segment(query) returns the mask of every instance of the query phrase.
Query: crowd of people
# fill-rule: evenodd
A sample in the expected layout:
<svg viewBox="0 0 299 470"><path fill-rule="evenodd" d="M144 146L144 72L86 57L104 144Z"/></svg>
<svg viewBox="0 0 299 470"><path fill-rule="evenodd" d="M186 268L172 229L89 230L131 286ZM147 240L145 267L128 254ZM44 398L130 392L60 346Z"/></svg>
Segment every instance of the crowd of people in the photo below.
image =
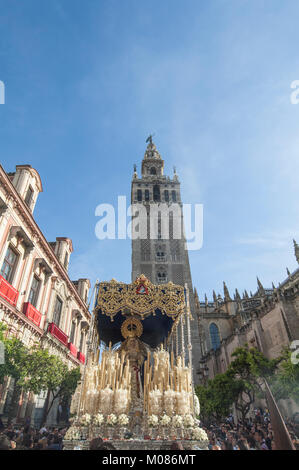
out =
<svg viewBox="0 0 299 470"><path fill-rule="evenodd" d="M236 423L232 415L227 418L221 423L217 423L206 425L201 422L201 427L205 430L209 438L209 442L208 446L209 450L276 450L274 437L268 410L259 409L255 409L254 417ZM62 450L64 436L68 428L51 428L43 427L40 429L35 429L28 423L23 426L12 425L4 426L0 417L0 450ZM115 449L112 443L104 440L99 436L91 441L89 445L90 450L111 450ZM298 448L298 424L290 420L285 420L292 440L296 448ZM182 442L174 442L171 448L174 449L187 450L187 446L183 447Z"/></svg>
<svg viewBox="0 0 299 470"><path fill-rule="evenodd" d="M22 427L10 425L5 427L1 420L0 425L0 450L63 450L63 441L67 428L62 429L54 428L48 429L44 427L38 430L28 425Z"/></svg>
<svg viewBox="0 0 299 470"><path fill-rule="evenodd" d="M207 433L209 440L209 450L276 450L273 430L271 425L269 413L268 409L258 408L254 410L254 416L242 421L235 422L232 414L223 422L202 426ZM286 424L291 438L295 446L298 447L298 426L290 420L286 420Z"/></svg>

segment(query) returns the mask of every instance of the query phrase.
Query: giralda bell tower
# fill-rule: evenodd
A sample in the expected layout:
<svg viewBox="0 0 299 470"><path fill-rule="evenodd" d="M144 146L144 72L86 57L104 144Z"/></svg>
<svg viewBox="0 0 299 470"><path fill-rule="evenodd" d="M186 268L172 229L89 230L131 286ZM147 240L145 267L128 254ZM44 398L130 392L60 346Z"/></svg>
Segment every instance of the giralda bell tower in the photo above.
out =
<svg viewBox="0 0 299 470"><path fill-rule="evenodd" d="M189 290L190 307L193 319L191 323L191 332L194 372L194 381L198 382L197 370L200 351L198 324L197 316L195 312L195 306L188 252L186 248L183 225L182 205L180 191L180 184L175 168L172 178L164 175L164 162L152 140L152 135L147 140L148 144L142 162L140 179L135 165L131 190L131 205L138 204L145 208L146 214L141 220L143 234L141 238L132 238L132 282L142 273L155 284L162 284L170 281L183 286L187 283ZM177 235L176 224L180 225L181 234ZM156 231L153 235L151 223L156 226ZM173 209L179 207L179 213Z"/></svg>

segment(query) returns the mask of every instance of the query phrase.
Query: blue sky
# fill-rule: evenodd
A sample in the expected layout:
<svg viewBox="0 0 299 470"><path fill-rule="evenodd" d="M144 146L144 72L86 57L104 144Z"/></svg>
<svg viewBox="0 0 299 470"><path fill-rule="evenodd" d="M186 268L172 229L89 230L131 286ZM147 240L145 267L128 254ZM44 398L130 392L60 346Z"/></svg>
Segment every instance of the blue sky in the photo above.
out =
<svg viewBox="0 0 299 470"><path fill-rule="evenodd" d="M165 162L166 172L171 174L175 164L182 184L182 194L184 202L204 204L204 237L202 250L189 253L193 280L202 300L205 291L211 299L213 290L222 293L223 279L231 290L256 290L256 274L266 287L286 278L286 265L292 272L297 265L293 252L292 237L298 238L299 105L291 105L291 81L299 79L299 4L297 0L98 0L23 0L0 0L0 78L6 85L6 104L0 106L0 160L6 171L13 171L16 164L30 164L40 172L44 188L35 211L35 217L48 240L53 241L57 235L72 237L75 250L71 259L70 278L88 277L103 280L116 279L129 282L131 277L131 240L98 240L94 235L96 206L101 203L116 203L118 195L126 195L129 201L133 163L140 164L145 148L145 140L149 133L155 133L155 142Z"/></svg>

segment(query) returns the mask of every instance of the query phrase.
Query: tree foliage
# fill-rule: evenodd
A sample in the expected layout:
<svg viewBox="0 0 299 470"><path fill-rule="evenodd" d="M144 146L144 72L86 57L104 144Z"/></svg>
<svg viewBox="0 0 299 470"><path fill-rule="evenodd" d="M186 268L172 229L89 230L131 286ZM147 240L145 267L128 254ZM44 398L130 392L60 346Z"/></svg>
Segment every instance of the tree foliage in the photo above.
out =
<svg viewBox="0 0 299 470"><path fill-rule="evenodd" d="M225 373L216 375L213 380L209 380L206 386L200 386L196 389L200 402L202 415L208 418L214 417L218 420L228 415L233 404L241 414L243 419L246 417L251 405L255 400L257 391L264 393L259 379L272 377L281 359L269 360L255 348L248 348L247 344L245 347L237 348L232 355L232 361Z"/></svg>
<svg viewBox="0 0 299 470"><path fill-rule="evenodd" d="M25 374L24 365L24 361L27 353L27 349L20 340L14 337L10 338L5 338L5 333L7 329L5 325L0 322L0 340L4 345L4 364L0 364L0 383L3 384L4 378L7 376L14 378L17 381L21 379Z"/></svg>
<svg viewBox="0 0 299 470"><path fill-rule="evenodd" d="M199 386L196 388L196 392L199 398L202 417L207 420L213 418L217 420L221 420L221 418L226 417L230 413L231 407L234 402L236 397L239 393L241 384L237 380L233 380L232 376L226 373L222 374L218 374L213 380L209 380L207 386Z"/></svg>
<svg viewBox="0 0 299 470"><path fill-rule="evenodd" d="M237 380L240 384L239 393L236 395L234 403L237 410L241 413L243 420L245 418L255 400L257 393L264 395L264 391L262 387L264 378L269 378L274 374L280 359L269 360L259 351L255 348L249 348L246 344L245 347L240 347L235 350L232 355L233 360L230 364L226 373L231 376L233 380Z"/></svg>
<svg viewBox="0 0 299 470"><path fill-rule="evenodd" d="M48 414L56 398L63 399L68 399L75 391L81 376L80 367L74 368L69 370L67 366L59 357L49 353L48 349L43 349L39 343L29 349L25 347L21 341L16 338L5 338L6 327L0 321L0 341L4 342L5 352L5 363L0 366L0 383L3 383L4 377L8 376L15 379L15 383L18 388L38 394L43 391L49 391L51 396L51 401L47 400L45 412L45 419Z"/></svg>
<svg viewBox="0 0 299 470"><path fill-rule="evenodd" d="M280 358L280 362L278 370L276 375L270 378L269 383L272 392L276 400L292 398L299 405L299 363L296 363L297 361L292 360L292 351L285 349L282 354Z"/></svg>

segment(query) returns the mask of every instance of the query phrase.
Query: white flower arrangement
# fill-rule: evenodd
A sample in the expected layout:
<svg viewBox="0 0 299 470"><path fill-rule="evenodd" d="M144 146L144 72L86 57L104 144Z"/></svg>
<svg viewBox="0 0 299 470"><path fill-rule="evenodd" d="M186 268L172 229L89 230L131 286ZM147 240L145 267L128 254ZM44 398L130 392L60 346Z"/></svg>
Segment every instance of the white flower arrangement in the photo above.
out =
<svg viewBox="0 0 299 470"><path fill-rule="evenodd" d="M77 428L70 427L67 431L64 437L65 440L79 440L80 438L80 434Z"/></svg>
<svg viewBox="0 0 299 470"><path fill-rule="evenodd" d="M183 419L183 422L184 426L188 427L189 428L194 426L194 420L193 416L189 414L190 415L185 415Z"/></svg>
<svg viewBox="0 0 299 470"><path fill-rule="evenodd" d="M94 416L93 421L96 426L100 426L104 421L104 417L103 414L99 413Z"/></svg>
<svg viewBox="0 0 299 470"><path fill-rule="evenodd" d="M201 441L208 441L208 437L205 431L201 428L197 427L198 428L193 428L192 433L192 435L193 439Z"/></svg>
<svg viewBox="0 0 299 470"><path fill-rule="evenodd" d="M115 414L111 414L107 416L107 424L111 426L114 426L117 422L117 416Z"/></svg>
<svg viewBox="0 0 299 470"><path fill-rule="evenodd" d="M176 416L173 416L172 421L172 425L176 428L184 427L183 426L183 420L182 416L178 415L174 415Z"/></svg>
<svg viewBox="0 0 299 470"><path fill-rule="evenodd" d="M80 424L83 426L88 426L91 422L91 415L88 413L87 413L83 415L80 420Z"/></svg>
<svg viewBox="0 0 299 470"><path fill-rule="evenodd" d="M129 417L125 414L121 414L120 416L119 414L118 420L118 424L120 424L122 426L126 426L129 422Z"/></svg>
<svg viewBox="0 0 299 470"><path fill-rule="evenodd" d="M164 414L161 418L160 420L160 424L163 426L168 426L170 424L171 420L171 419L168 415Z"/></svg>
<svg viewBox="0 0 299 470"><path fill-rule="evenodd" d="M158 416L157 416L153 414L148 417L148 422L149 426L150 426L154 427L158 425L159 421Z"/></svg>

